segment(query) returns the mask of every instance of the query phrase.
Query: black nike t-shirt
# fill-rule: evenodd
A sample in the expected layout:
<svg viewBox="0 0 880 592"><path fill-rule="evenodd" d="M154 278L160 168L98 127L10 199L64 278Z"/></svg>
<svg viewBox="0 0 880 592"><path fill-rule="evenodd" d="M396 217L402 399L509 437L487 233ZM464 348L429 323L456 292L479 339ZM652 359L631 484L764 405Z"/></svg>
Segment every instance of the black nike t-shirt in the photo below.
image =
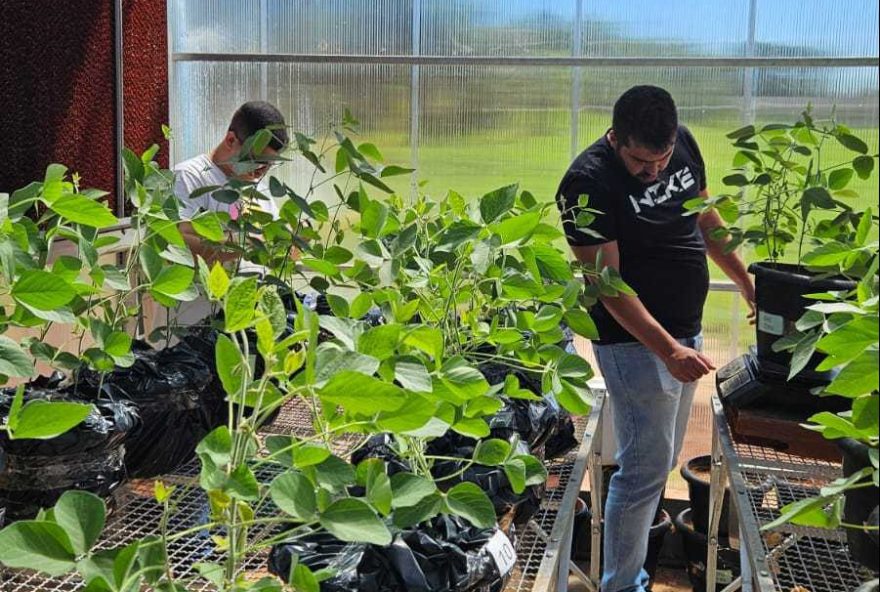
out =
<svg viewBox="0 0 880 592"><path fill-rule="evenodd" d="M573 246L591 246L613 241L618 243L621 276L635 291L649 312L674 338L688 338L700 334L702 311L708 291L709 275L704 241L695 215L684 216L684 202L698 196L706 187L705 166L696 141L683 125L677 132L674 150L669 163L656 182L646 184L630 175L605 136L589 147L574 160L561 182L557 195L567 241ZM591 311L598 328L601 344L637 341L611 315L600 301ZM589 195L587 208L602 211L588 228L598 236L578 230L575 225L580 195Z"/></svg>

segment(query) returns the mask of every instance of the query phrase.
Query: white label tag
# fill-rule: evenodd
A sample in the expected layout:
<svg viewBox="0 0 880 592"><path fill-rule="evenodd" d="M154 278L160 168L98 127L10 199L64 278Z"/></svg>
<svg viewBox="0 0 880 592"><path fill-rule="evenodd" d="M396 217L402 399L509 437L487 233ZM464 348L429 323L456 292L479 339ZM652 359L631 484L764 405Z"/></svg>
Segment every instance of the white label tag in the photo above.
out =
<svg viewBox="0 0 880 592"><path fill-rule="evenodd" d="M775 335L782 336L784 333L785 320L782 316L759 310L758 313L758 326L761 331Z"/></svg>
<svg viewBox="0 0 880 592"><path fill-rule="evenodd" d="M499 529L490 539L487 544L486 548L493 558L501 576L505 576L514 566L516 562L516 552L508 537Z"/></svg>
<svg viewBox="0 0 880 592"><path fill-rule="evenodd" d="M727 570L719 569L716 573L716 583L725 586L731 583L734 579L732 570Z"/></svg>

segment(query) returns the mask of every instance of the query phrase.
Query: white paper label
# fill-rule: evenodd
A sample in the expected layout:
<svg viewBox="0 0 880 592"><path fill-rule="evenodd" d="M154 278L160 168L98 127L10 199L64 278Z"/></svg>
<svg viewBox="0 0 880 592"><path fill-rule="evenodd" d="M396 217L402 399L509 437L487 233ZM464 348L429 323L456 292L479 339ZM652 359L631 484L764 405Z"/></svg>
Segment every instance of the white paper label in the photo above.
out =
<svg viewBox="0 0 880 592"><path fill-rule="evenodd" d="M508 537L502 531L498 530L487 543L487 549L493 558L501 576L505 576L514 567L516 560L516 552Z"/></svg>
<svg viewBox="0 0 880 592"><path fill-rule="evenodd" d="M784 333L785 320L782 316L759 310L758 313L758 326L761 331L775 335L782 336Z"/></svg>

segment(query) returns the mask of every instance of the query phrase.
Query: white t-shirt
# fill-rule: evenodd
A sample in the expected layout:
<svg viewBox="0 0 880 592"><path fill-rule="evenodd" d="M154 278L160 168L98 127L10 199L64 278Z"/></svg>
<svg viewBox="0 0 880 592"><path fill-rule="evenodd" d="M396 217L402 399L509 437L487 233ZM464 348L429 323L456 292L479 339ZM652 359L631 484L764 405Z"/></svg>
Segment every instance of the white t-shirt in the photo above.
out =
<svg viewBox="0 0 880 592"><path fill-rule="evenodd" d="M233 204L223 203L212 198L211 194L204 194L194 199L190 199L190 194L197 189L209 186L223 186L228 180L226 174L206 154L202 154L177 164L172 170L175 174L174 194L182 201L181 215L186 218L193 218L200 210L230 213ZM258 205L260 209L270 214L277 219L279 215L279 211L274 199L270 198L266 201L260 201ZM260 192L268 196L268 181L265 177L256 187Z"/></svg>
<svg viewBox="0 0 880 592"><path fill-rule="evenodd" d="M177 164L172 169L175 175L174 193L181 200L181 218L190 219L202 211L208 211L229 213L232 208L240 204L230 204L215 200L209 192L192 199L188 196L194 191L207 186L223 186L228 180L226 175L205 153ZM210 302L201 296L193 302L181 302L176 312L171 312L180 326L195 325L211 313ZM257 207L270 214L276 219L280 216L278 206L268 193L268 181L265 177L257 186L258 190L270 199L259 202ZM239 271L246 272L263 272L265 268L243 261ZM164 314L161 321L164 325Z"/></svg>

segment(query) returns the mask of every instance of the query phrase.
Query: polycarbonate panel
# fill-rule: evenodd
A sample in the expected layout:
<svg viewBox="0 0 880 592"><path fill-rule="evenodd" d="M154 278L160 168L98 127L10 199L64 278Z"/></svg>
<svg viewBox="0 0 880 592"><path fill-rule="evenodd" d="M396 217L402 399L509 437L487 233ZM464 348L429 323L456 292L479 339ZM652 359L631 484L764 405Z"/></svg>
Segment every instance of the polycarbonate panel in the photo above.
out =
<svg viewBox="0 0 880 592"><path fill-rule="evenodd" d="M868 144L870 154L876 154L880 145L878 130L878 68L820 68L814 69L794 68L756 69L755 121L761 123L793 123L808 103L812 105L814 119L828 119L833 113L836 121L850 127L854 133ZM858 209L877 206L877 197L880 192L880 177L875 173L866 181L855 176L846 188L858 191L860 198L847 200L849 204ZM828 164L848 162L856 155L835 142L830 142L823 151L823 162Z"/></svg>
<svg viewBox="0 0 880 592"><path fill-rule="evenodd" d="M346 107L359 120L358 133L352 138L355 143L370 142L379 147L387 163L409 166L411 158L410 131L411 67L394 65L328 64L272 64L268 71L268 100L276 104L285 115L292 129L305 133L319 140L329 134L331 124L340 123ZM297 159L272 172L303 194L308 190L313 168L304 158ZM401 191L409 188L409 177L391 177L389 184L396 190ZM317 195L323 199L334 200L332 188L328 183ZM332 171L334 161L331 153L328 168Z"/></svg>
<svg viewBox="0 0 880 592"><path fill-rule="evenodd" d="M267 12L267 51L283 53L355 54L362 55L409 55L412 50L412 0L326 0L314 1L266 0Z"/></svg>
<svg viewBox="0 0 880 592"><path fill-rule="evenodd" d="M170 0L168 4L170 26L172 27L172 52L199 52L222 53L230 52L247 53L256 53L261 51L261 28L260 16L261 0Z"/></svg>
<svg viewBox="0 0 880 592"><path fill-rule="evenodd" d="M541 0L421 0L421 53L425 55L464 56L571 56L573 47L573 26L575 11L575 1Z"/></svg>
<svg viewBox="0 0 880 592"><path fill-rule="evenodd" d="M559 181L569 163L571 68L449 67L421 67L419 158L419 178L429 180L425 191L440 198L451 188L468 197L479 196L499 186L516 182L542 200L552 200Z"/></svg>
<svg viewBox="0 0 880 592"><path fill-rule="evenodd" d="M748 31L749 0L682 0L666 2L600 2L592 0L583 0L582 37L582 55L597 57L739 56L744 54Z"/></svg>
<svg viewBox="0 0 880 592"><path fill-rule="evenodd" d="M246 101L260 98L261 80L261 70L258 64L203 62L179 62L175 64L173 77L176 86L171 123L174 136L174 161L178 162L213 149L224 137L235 110Z"/></svg>
<svg viewBox="0 0 880 592"><path fill-rule="evenodd" d="M600 137L611 125L613 104L624 91L636 84L654 84L669 90L676 102L681 123L690 128L699 145L706 163L709 189L720 188L720 181L730 166L733 154L725 134L742 125L743 101L742 95L744 70L740 68L623 68L583 68L580 106L579 145L584 148Z"/></svg>
<svg viewBox="0 0 880 592"><path fill-rule="evenodd" d="M878 0L808 0L757 0L756 37L756 54L763 56L788 57L852 57L865 56L876 57L880 52L878 40Z"/></svg>

